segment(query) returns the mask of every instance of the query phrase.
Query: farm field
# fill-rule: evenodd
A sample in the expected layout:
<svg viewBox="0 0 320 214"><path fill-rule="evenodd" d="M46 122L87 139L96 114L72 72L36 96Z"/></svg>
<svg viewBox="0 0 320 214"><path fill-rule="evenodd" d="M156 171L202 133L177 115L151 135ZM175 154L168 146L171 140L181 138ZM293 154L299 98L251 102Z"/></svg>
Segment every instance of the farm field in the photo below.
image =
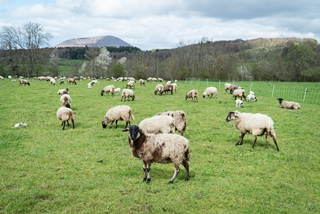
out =
<svg viewBox="0 0 320 214"><path fill-rule="evenodd" d="M319 104L300 103L302 109L296 110L281 109L276 98L259 92L258 85L271 84L266 82L253 82L253 89L258 99L256 103L244 101L245 107L237 110L231 94L224 92L223 84L212 83L218 90L218 97L202 99L202 94L207 85L205 82L194 83L178 81L178 92L172 95L154 95L155 82L147 82L145 86L136 85L134 90L136 99L132 101L121 102L119 93L114 96L100 95L102 87L111 84L124 89L126 83L101 80L91 88L86 88L89 80L78 81L76 85L51 85L47 82L30 79L31 86L19 86L19 81L0 80L1 103L0 104L1 126L0 141L0 213L320 213L320 157ZM117 129L102 128L101 121L108 109L119 104L126 104L132 108L135 119L131 124L137 124L145 118L166 110L184 110L187 116L187 128L184 135L189 141L191 158L189 181L185 181L185 171L183 167L173 184L167 184L174 172L173 164L162 164L154 163L151 167L151 181L148 185L142 181L143 176L142 161L133 156L127 140L128 132L122 132L126 123L119 120ZM234 110L266 114L274 120L274 125L280 152L277 152L272 139L267 144L264 137L259 137L254 149L251 147L254 139L252 135L246 135L242 146L235 146L240 131L233 127L233 122L226 123L227 112ZM57 90L68 87L72 101L71 107L75 113L75 130L68 126L62 131L61 122L56 117L56 111L61 106ZM185 94L194 87L200 94L198 102L185 99ZM295 83L299 86L317 88L319 83ZM252 82L239 82L249 92ZM26 127L13 128L18 121L27 123Z"/></svg>

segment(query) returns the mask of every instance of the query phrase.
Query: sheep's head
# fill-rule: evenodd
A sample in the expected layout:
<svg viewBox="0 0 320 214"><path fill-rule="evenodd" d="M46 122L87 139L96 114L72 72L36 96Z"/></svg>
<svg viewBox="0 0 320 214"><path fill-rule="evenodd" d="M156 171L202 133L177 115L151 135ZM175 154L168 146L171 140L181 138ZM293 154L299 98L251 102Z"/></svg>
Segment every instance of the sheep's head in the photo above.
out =
<svg viewBox="0 0 320 214"><path fill-rule="evenodd" d="M130 127L123 130L123 132L129 131L127 132L129 132L129 136L132 141L134 141L140 137L140 133L144 133L143 132L137 125L131 125Z"/></svg>
<svg viewBox="0 0 320 214"><path fill-rule="evenodd" d="M278 103L281 104L283 100L282 98L281 98L276 99L280 102Z"/></svg>
<svg viewBox="0 0 320 214"><path fill-rule="evenodd" d="M227 117L226 118L226 122L228 122L232 120L234 120L238 117L239 113L238 111L232 111L234 112L229 112Z"/></svg>

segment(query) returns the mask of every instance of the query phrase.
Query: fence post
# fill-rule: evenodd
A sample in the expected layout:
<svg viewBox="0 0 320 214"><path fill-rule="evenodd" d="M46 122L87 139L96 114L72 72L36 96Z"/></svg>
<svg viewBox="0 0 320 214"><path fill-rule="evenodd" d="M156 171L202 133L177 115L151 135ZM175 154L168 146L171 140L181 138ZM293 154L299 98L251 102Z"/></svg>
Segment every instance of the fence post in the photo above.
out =
<svg viewBox="0 0 320 214"><path fill-rule="evenodd" d="M252 87L253 83L252 81L250 88L250 91L252 91Z"/></svg>
<svg viewBox="0 0 320 214"><path fill-rule="evenodd" d="M308 89L306 87L304 94L303 103L304 103L306 96L306 92L308 92Z"/></svg>
<svg viewBox="0 0 320 214"><path fill-rule="evenodd" d="M274 95L274 91L275 85L273 85L272 94L272 98Z"/></svg>

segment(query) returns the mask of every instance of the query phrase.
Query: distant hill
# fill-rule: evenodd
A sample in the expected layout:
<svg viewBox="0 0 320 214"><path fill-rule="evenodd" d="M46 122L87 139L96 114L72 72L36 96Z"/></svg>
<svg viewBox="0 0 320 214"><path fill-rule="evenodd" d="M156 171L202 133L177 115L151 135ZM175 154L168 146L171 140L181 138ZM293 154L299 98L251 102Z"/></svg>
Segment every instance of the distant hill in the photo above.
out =
<svg viewBox="0 0 320 214"><path fill-rule="evenodd" d="M67 40L60 43L54 46L55 47L86 47L84 46L93 47L100 47L111 46L115 47L126 46L133 46L128 43L124 41L117 37L108 35L106 36L100 36L94 37L80 38Z"/></svg>

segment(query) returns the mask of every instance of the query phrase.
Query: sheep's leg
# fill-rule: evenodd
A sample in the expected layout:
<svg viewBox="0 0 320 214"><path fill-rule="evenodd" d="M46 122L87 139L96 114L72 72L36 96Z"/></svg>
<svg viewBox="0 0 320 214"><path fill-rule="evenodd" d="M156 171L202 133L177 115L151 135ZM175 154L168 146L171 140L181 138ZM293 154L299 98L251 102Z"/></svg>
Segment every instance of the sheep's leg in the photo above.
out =
<svg viewBox="0 0 320 214"><path fill-rule="evenodd" d="M118 119L117 121L116 119L115 124L116 124L115 128L117 128Z"/></svg>
<svg viewBox="0 0 320 214"><path fill-rule="evenodd" d="M253 149L257 140L257 136L255 134L254 138L254 142L252 146Z"/></svg>
<svg viewBox="0 0 320 214"><path fill-rule="evenodd" d="M168 183L168 184L172 184L177 176L179 174L180 170L179 166L175 166L175 171L173 176L169 182Z"/></svg>
<svg viewBox="0 0 320 214"><path fill-rule="evenodd" d="M66 129L65 128L65 121L62 122L63 127L62 130Z"/></svg>
<svg viewBox="0 0 320 214"><path fill-rule="evenodd" d="M278 152L279 151L280 151L278 146L274 135L272 135L272 138L276 146Z"/></svg>
<svg viewBox="0 0 320 214"><path fill-rule="evenodd" d="M183 160L182 165L185 167L186 171L186 176L185 181L188 181L189 179L189 172L190 158L190 154L188 149L185 154L185 159Z"/></svg>
<svg viewBox="0 0 320 214"><path fill-rule="evenodd" d="M148 163L144 161L144 165L143 169L144 171L144 175L143 182L150 183L151 179L150 172L150 168L151 164L148 164Z"/></svg>
<svg viewBox="0 0 320 214"><path fill-rule="evenodd" d="M240 133L238 140L236 144L236 147L238 145L242 145L243 141L243 139L246 133Z"/></svg>
<svg viewBox="0 0 320 214"><path fill-rule="evenodd" d="M110 127L109 128L111 129L114 122L113 120L110 124Z"/></svg>
<svg viewBox="0 0 320 214"><path fill-rule="evenodd" d="M73 130L75 128L74 124L74 120L72 118L71 122L72 120Z"/></svg>

